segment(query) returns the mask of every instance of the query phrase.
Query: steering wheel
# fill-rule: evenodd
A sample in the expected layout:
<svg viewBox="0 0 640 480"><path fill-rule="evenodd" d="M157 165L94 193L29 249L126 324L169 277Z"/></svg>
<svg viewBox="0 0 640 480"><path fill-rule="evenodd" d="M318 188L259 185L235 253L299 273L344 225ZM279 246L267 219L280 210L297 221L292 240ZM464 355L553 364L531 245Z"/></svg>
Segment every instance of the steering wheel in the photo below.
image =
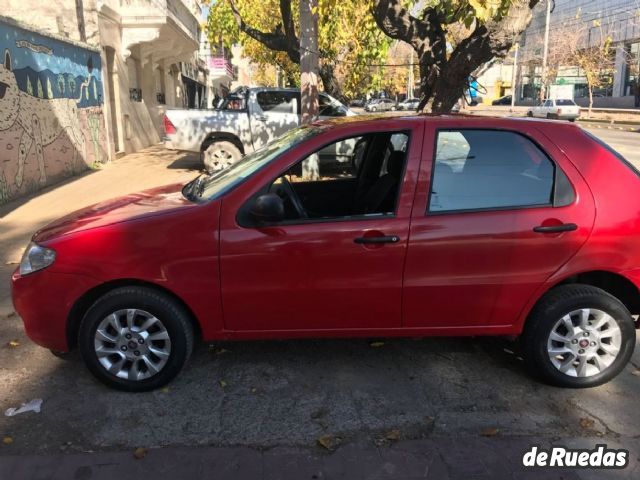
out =
<svg viewBox="0 0 640 480"><path fill-rule="evenodd" d="M294 208L298 214L300 218L308 218L307 212L305 210L301 202L299 197L296 193L288 179L283 175L280 179L282 183L282 187L285 193L289 198Z"/></svg>

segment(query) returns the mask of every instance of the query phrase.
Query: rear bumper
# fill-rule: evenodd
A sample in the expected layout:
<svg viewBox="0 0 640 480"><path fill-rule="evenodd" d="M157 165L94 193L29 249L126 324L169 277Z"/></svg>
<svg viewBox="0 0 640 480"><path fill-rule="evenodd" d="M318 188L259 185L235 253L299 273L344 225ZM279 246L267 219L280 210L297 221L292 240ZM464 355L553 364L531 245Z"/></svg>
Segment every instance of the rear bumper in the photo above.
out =
<svg viewBox="0 0 640 480"><path fill-rule="evenodd" d="M36 343L44 347L54 350L64 352L69 350L67 335L67 324L72 307L81 296L99 283L95 279L80 275L53 272L47 269L21 277L17 269L12 276L12 298L15 309L22 319L28 336Z"/></svg>

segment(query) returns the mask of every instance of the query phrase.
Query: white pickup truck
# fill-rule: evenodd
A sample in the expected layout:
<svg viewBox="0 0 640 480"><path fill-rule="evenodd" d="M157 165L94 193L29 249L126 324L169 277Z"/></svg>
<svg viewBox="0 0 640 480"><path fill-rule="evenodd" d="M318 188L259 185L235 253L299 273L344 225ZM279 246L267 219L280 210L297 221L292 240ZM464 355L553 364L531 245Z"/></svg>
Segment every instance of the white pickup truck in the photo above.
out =
<svg viewBox="0 0 640 480"><path fill-rule="evenodd" d="M235 162L245 154L255 151L287 131L300 125L300 91L296 89L258 87L260 88L241 88L234 91L213 110L168 109L164 115L165 146L170 149L200 152L204 168L208 171L220 170ZM348 108L325 93L319 93L319 113L321 119L325 118L355 115Z"/></svg>

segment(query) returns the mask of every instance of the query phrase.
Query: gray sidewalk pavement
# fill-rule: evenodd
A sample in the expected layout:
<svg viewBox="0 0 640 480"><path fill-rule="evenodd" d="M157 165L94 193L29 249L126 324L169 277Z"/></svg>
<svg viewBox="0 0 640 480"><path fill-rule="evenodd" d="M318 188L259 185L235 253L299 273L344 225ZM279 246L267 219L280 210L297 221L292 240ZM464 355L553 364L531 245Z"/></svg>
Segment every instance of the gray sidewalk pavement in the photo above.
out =
<svg viewBox="0 0 640 480"><path fill-rule="evenodd" d="M355 480L384 479L407 480L421 479L434 480L546 479L565 480L640 479L640 461L634 454L627 468L619 470L605 469L522 467L522 457L534 444L548 449L551 444L543 439L532 437L500 438L462 437L456 439L446 438L434 438L406 441L382 445L366 444L350 444L331 452L312 447L306 448L276 447L264 450L242 447L163 448L140 451L136 457L132 452L80 453L38 456L32 455L0 457L0 478L15 480L64 480L68 479L87 480L137 480L148 477L158 480L196 480L201 479L230 480L323 480L340 479ZM552 443L557 446L592 449L597 440L560 438ZM608 448L623 448L617 444L609 442Z"/></svg>

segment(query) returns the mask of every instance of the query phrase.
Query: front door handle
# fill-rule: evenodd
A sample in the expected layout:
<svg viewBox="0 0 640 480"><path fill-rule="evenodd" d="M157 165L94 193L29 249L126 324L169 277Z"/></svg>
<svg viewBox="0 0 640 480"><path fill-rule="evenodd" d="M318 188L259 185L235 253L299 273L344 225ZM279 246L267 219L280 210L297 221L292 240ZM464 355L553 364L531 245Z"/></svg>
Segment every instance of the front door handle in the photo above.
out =
<svg viewBox="0 0 640 480"><path fill-rule="evenodd" d="M391 243L395 243L399 242L400 238L394 235L388 236L381 236L363 237L359 237L354 239L354 243L359 244L376 244Z"/></svg>
<svg viewBox="0 0 640 480"><path fill-rule="evenodd" d="M533 231L537 233L557 233L564 232L573 231L577 230L578 226L573 223L567 223L563 224L544 226L537 226L533 228Z"/></svg>

